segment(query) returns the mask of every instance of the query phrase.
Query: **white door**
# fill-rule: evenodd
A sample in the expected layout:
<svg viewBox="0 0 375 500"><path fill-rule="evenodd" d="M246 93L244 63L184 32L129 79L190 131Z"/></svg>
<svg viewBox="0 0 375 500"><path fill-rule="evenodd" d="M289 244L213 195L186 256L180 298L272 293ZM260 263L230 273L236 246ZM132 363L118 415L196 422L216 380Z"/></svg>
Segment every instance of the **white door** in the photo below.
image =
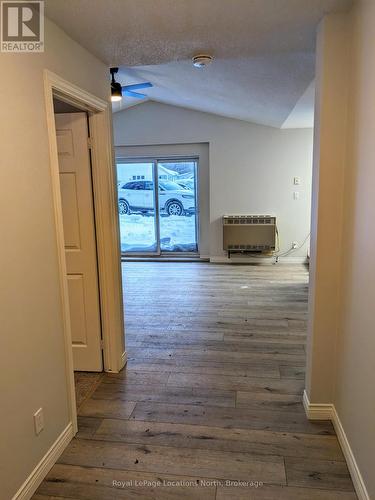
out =
<svg viewBox="0 0 375 500"><path fill-rule="evenodd" d="M59 163L65 245L73 350L74 370L83 371L102 371L101 332L98 278L95 232L91 169L88 145L88 134L87 117L85 113L55 114Z"/></svg>

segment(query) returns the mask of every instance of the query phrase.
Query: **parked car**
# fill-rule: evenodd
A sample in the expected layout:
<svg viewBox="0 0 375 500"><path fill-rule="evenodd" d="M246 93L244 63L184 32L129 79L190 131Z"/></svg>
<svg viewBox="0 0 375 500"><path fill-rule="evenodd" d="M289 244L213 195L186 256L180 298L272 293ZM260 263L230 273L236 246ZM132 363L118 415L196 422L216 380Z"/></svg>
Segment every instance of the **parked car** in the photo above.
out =
<svg viewBox="0 0 375 500"><path fill-rule="evenodd" d="M154 183L151 181L132 181L126 183L119 187L118 192L119 213L122 215L134 212L141 212L146 213L155 210L154 199ZM158 185L159 187L159 210L169 215L176 215L181 216L195 213L195 197L194 192L183 187L172 181L160 181Z"/></svg>
<svg viewBox="0 0 375 500"><path fill-rule="evenodd" d="M192 179L181 179L183 180L178 180L175 182L185 189L191 190L194 191L195 185L194 180Z"/></svg>

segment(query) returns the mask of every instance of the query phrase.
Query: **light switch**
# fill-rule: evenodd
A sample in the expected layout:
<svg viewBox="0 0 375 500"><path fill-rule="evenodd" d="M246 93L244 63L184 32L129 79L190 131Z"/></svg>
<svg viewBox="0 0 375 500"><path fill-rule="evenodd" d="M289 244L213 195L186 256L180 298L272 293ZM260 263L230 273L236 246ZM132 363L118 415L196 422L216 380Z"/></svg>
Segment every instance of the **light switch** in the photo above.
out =
<svg viewBox="0 0 375 500"><path fill-rule="evenodd" d="M301 183L301 178L299 177L294 177L294 185L300 185Z"/></svg>

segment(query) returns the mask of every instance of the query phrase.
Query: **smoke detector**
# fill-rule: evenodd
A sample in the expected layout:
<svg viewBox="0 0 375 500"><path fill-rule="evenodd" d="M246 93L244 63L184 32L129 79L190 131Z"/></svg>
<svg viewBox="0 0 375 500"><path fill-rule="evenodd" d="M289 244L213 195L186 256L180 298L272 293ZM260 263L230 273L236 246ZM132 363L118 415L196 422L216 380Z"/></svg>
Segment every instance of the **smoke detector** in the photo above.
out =
<svg viewBox="0 0 375 500"><path fill-rule="evenodd" d="M205 54L196 54L192 59L193 65L198 68L202 68L208 65L213 61L213 57L211 55Z"/></svg>

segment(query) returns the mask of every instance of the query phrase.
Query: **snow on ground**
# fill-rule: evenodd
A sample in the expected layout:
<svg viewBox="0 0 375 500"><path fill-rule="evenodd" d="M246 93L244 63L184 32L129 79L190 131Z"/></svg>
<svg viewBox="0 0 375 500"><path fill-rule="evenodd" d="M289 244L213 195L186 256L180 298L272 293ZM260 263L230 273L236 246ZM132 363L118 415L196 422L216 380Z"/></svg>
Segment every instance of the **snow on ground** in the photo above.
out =
<svg viewBox="0 0 375 500"><path fill-rule="evenodd" d="M154 216L147 214L132 214L130 215L120 215L121 250L124 252L135 252L144 251L153 252L157 250L155 223ZM161 251L197 251L196 243L195 220L195 216L168 216L162 215L160 218L160 229Z"/></svg>

